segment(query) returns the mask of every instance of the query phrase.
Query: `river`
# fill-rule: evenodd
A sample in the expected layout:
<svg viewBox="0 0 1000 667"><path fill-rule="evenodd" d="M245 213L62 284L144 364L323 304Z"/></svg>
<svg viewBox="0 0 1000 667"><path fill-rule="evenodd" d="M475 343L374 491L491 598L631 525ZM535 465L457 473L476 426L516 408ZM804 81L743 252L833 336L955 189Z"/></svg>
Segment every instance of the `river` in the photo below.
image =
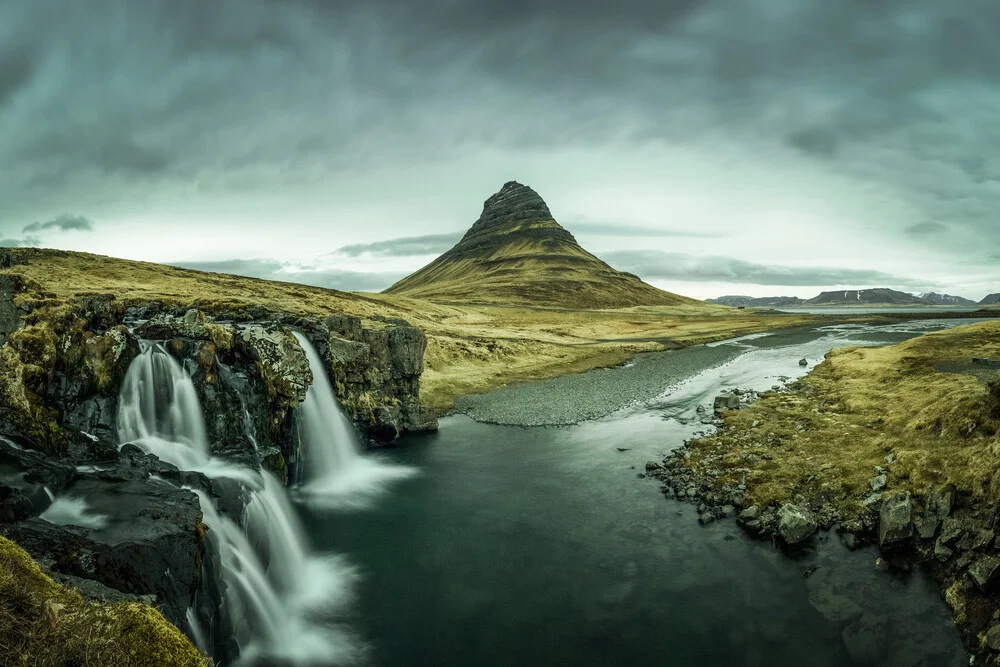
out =
<svg viewBox="0 0 1000 667"><path fill-rule="evenodd" d="M731 520L700 526L693 506L664 498L656 481L640 478L646 460L658 458L704 428L695 409L725 388L767 389L814 366L831 347L846 344L885 345L964 320L922 321L883 326L845 325L798 329L672 352L643 355L626 367L513 387L461 402L459 408L492 424L459 414L442 419L439 433L408 437L383 457L419 470L364 511L338 512L300 507L307 530L318 550L342 553L360 570L357 605L349 622L369 647L369 664L426 666L475 665L594 665L802 666L873 665L944 667L969 663L936 585L919 573L895 574L875 569L877 550L848 551L834 533L821 533L810 547L790 558L769 544L746 539Z"/></svg>

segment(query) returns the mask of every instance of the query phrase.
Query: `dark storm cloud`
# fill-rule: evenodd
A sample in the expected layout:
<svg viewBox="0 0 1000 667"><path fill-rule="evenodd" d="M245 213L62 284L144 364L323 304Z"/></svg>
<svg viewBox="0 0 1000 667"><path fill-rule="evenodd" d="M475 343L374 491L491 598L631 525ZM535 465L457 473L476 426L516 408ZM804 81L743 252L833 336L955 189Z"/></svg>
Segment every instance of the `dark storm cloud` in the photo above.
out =
<svg viewBox="0 0 1000 667"><path fill-rule="evenodd" d="M926 282L876 271L826 267L795 267L764 265L726 257L705 257L651 250L605 252L602 257L616 268L636 274L647 280L662 279L666 280L698 282L704 281L789 286L839 286L850 285L860 287L907 286L924 287Z"/></svg>
<svg viewBox="0 0 1000 667"><path fill-rule="evenodd" d="M340 248L335 252L352 258L367 255L382 257L400 257L439 254L451 248L462 238L462 232L436 234L390 239L376 242L348 245Z"/></svg>
<svg viewBox="0 0 1000 667"><path fill-rule="evenodd" d="M766 160L769 151L797 153L888 197L907 202L909 219L883 222L885 235L896 236L922 219L949 220L949 234L905 234L911 243L936 248L962 244L976 249L1000 243L993 212L1000 208L1000 128L993 117L1000 100L999 2L988 0L945 3L928 0L774 0L763 4L729 0L583 0L569 4L560 0L344 0L252 0L49 3L22 0L0 3L0 210L0 215L26 211L42 197L61 196L80 206L95 202L141 201L155 193L213 192L221 197L260 188L324 182L374 166L413 166L490 148L512 154L608 145L611 156L620 147L745 140Z"/></svg>
<svg viewBox="0 0 1000 667"><path fill-rule="evenodd" d="M75 215L63 214L53 219L42 222L34 222L24 227L22 231L25 234L33 234L42 231L56 230L63 231L92 231L94 228L94 223L86 217L79 215Z"/></svg>
<svg viewBox="0 0 1000 667"><path fill-rule="evenodd" d="M297 283L319 287L350 291L380 291L404 277L405 273L388 272L384 273L357 272L326 268L305 269L274 260L258 259L236 259L229 260L198 262L171 262L174 266L208 272L232 274L261 279Z"/></svg>

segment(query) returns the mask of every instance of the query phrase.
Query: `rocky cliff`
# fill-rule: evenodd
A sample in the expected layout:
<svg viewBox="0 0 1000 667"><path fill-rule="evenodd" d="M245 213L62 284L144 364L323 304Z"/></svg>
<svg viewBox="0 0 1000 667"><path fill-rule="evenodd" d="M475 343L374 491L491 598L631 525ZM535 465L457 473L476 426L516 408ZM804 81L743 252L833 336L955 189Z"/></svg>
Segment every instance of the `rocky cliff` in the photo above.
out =
<svg viewBox="0 0 1000 667"><path fill-rule="evenodd" d="M155 600L166 618L186 630L185 614L199 596L210 594L212 576L203 569L205 527L195 489L212 497L218 506L236 518L242 510L238 485L179 470L128 444L118 449L117 427L118 397L126 372L144 344L158 344L182 364L193 380L203 410L210 449L218 457L272 470L284 482L294 477L297 461L295 411L314 379L306 355L293 332L302 332L320 351L338 398L367 443L391 444L402 432L437 428L434 413L420 404L419 384L426 341L423 333L402 320L344 316L306 317L257 309L203 311L151 302L126 306L112 294L82 294L61 300L16 276L0 274L0 533L22 546L54 575L90 590L97 599Z"/></svg>

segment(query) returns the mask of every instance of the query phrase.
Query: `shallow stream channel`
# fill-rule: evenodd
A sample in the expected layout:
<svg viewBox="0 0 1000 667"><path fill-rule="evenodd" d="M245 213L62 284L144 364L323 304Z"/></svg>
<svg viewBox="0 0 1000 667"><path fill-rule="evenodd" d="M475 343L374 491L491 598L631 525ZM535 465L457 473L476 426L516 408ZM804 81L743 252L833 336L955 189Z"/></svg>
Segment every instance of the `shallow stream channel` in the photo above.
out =
<svg viewBox="0 0 1000 667"><path fill-rule="evenodd" d="M703 421L716 394L736 388L761 392L806 373L834 346L891 344L930 331L966 323L955 319L902 322L884 326L840 325L803 328L639 357L626 366L505 388L486 395L463 398L436 434L409 437L382 457L418 471L363 510L332 512L300 505L307 531L318 550L342 553L357 569L356 603L348 623L368 647L368 664L425 666L506 665L840 666L951 667L970 663L935 584L919 572L891 573L875 568L876 549L848 552L834 532L822 533L794 557L744 536L731 519L700 526L694 506L664 497L656 480L639 478L647 460L656 460L708 426Z"/></svg>

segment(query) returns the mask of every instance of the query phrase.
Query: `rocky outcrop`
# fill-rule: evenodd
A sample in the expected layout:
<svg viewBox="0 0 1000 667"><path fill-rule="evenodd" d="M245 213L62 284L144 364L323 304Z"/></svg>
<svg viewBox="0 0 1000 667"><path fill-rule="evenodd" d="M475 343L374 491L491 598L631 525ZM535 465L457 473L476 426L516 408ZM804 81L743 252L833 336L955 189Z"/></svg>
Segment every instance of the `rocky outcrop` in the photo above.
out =
<svg viewBox="0 0 1000 667"><path fill-rule="evenodd" d="M786 504L778 510L778 529L781 536L787 544L794 545L805 541L817 530L818 526L809 509L793 504Z"/></svg>
<svg viewBox="0 0 1000 667"><path fill-rule="evenodd" d="M0 344L2 344L8 335L20 328L23 324L24 312L15 304L15 297L21 290L20 278L10 275L0 275Z"/></svg>
<svg viewBox="0 0 1000 667"><path fill-rule="evenodd" d="M53 461L8 441L0 441L0 460L8 467L22 471L21 486L9 491L26 499L52 493L57 499L47 507L35 499L18 522L0 522L0 534L14 541L55 573L92 580L126 594L152 596L167 619L181 627L198 585L202 547L201 509L196 495L182 486L200 487L211 493L211 485L199 475L181 472L128 444L114 458L93 465L76 467ZM45 510L45 519L36 518L41 510Z"/></svg>
<svg viewBox="0 0 1000 667"><path fill-rule="evenodd" d="M879 514L878 538L880 549L887 550L896 549L907 544L912 537L913 532L912 515L912 503L908 493L897 493L883 501Z"/></svg>

